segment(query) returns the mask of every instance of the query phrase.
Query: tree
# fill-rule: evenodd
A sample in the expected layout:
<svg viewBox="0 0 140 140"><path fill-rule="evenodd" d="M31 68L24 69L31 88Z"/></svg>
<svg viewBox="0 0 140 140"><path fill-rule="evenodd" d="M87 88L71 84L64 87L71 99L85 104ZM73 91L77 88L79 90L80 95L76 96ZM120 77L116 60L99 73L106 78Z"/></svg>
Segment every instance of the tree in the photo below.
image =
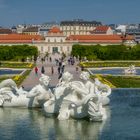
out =
<svg viewBox="0 0 140 140"><path fill-rule="evenodd" d="M37 56L38 54L38 52L37 47L33 46L25 45L15 45L11 46L5 45L7 46L0 46L0 60L19 60L17 59L23 60L24 58L24 60L28 57Z"/></svg>

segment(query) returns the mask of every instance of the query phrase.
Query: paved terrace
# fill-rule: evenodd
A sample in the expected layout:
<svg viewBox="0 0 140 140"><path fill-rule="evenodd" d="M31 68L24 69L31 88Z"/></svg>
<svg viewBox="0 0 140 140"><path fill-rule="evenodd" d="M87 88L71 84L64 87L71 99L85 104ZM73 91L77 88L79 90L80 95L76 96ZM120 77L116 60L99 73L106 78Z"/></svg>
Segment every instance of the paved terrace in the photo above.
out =
<svg viewBox="0 0 140 140"><path fill-rule="evenodd" d="M58 76L58 69L57 71L58 66L56 66L55 59L56 58L60 58L60 56L58 55L52 55L51 58L52 58L52 62L45 60L47 61L43 62L43 65L41 61L38 61L37 64L38 70L39 68L38 75L36 75L34 70L34 68L31 72L29 76L25 79L21 85L22 87L23 85L25 89L30 89L34 87L35 85L39 84L39 79L41 75L41 70L42 64L45 68L45 74L49 76L50 76L51 80L50 82L50 86L52 87L56 86L56 85L58 82L59 81ZM76 62L75 65L70 65L66 64L65 68L65 72L67 71L73 74L74 79L72 80L79 80L79 76L81 68L80 70L80 67L78 72L76 72L76 67L78 62ZM54 69L54 74L51 73L51 69L52 65Z"/></svg>

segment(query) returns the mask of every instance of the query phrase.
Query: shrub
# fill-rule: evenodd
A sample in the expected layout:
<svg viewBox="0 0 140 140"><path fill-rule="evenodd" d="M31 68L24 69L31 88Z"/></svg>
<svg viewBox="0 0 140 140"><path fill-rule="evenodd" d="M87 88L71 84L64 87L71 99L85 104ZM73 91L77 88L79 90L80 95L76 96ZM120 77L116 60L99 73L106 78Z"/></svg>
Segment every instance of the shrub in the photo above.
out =
<svg viewBox="0 0 140 140"><path fill-rule="evenodd" d="M30 59L33 55L35 58L38 54L38 52L37 47L33 46L25 45L15 45L11 46L5 45L7 46L0 46L0 60L17 60L15 61L20 60L23 62L25 61L27 57L30 57Z"/></svg>
<svg viewBox="0 0 140 140"><path fill-rule="evenodd" d="M95 45L73 45L72 49L72 53L71 53L72 55L77 57L78 55L81 58L85 57L85 55L88 60L140 60L140 45L137 45L130 49L128 49L128 46L120 45L109 45L105 46Z"/></svg>

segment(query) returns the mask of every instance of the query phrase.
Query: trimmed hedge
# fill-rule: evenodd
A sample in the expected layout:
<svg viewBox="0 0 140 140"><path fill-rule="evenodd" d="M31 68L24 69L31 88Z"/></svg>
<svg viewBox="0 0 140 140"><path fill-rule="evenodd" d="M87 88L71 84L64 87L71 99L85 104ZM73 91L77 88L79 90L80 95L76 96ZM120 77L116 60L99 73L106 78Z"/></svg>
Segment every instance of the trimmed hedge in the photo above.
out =
<svg viewBox="0 0 140 140"><path fill-rule="evenodd" d="M97 45L80 45L76 44L78 45L73 45L72 50L71 56L72 55L78 57L79 55L80 59L85 57L89 60L140 60L140 45L137 45L133 47L129 47L124 45L109 45L105 46Z"/></svg>
<svg viewBox="0 0 140 140"><path fill-rule="evenodd" d="M25 61L27 57L31 57L30 58L33 56L36 58L38 54L38 52L37 47L33 46L25 45L16 45L10 46L6 45L4 46L0 46L0 60L6 61L9 60L16 60L14 61L20 60Z"/></svg>

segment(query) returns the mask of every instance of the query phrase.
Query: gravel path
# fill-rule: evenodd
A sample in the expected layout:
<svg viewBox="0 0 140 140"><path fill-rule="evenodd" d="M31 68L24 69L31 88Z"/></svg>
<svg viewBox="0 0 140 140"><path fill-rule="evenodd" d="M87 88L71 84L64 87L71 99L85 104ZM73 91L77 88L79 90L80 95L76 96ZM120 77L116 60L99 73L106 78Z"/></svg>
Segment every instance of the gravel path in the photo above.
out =
<svg viewBox="0 0 140 140"><path fill-rule="evenodd" d="M40 60L39 62L38 60L37 65L39 72L38 70L38 75L36 75L34 70L34 68L31 72L29 76L25 79L21 85L22 87L23 85L25 89L30 89L32 88L39 83L39 79L41 75L41 67L44 66L45 70L45 74L49 76L50 76L51 80L50 82L50 86L52 87L56 86L56 85L58 82L59 81L58 78L59 74L58 76L58 72L57 70L58 66L56 66L55 62L55 58L57 58L57 59L61 57L58 55L52 55L51 58L52 58L52 62L45 60L47 61L43 62L43 65ZM72 80L80 80L79 77L80 72L80 67L78 72L76 72L76 67L78 62L76 63L74 64L76 65L70 65L66 64L65 68L65 72L67 71L73 74L74 79ZM52 65L54 69L54 74L52 74L51 69Z"/></svg>

